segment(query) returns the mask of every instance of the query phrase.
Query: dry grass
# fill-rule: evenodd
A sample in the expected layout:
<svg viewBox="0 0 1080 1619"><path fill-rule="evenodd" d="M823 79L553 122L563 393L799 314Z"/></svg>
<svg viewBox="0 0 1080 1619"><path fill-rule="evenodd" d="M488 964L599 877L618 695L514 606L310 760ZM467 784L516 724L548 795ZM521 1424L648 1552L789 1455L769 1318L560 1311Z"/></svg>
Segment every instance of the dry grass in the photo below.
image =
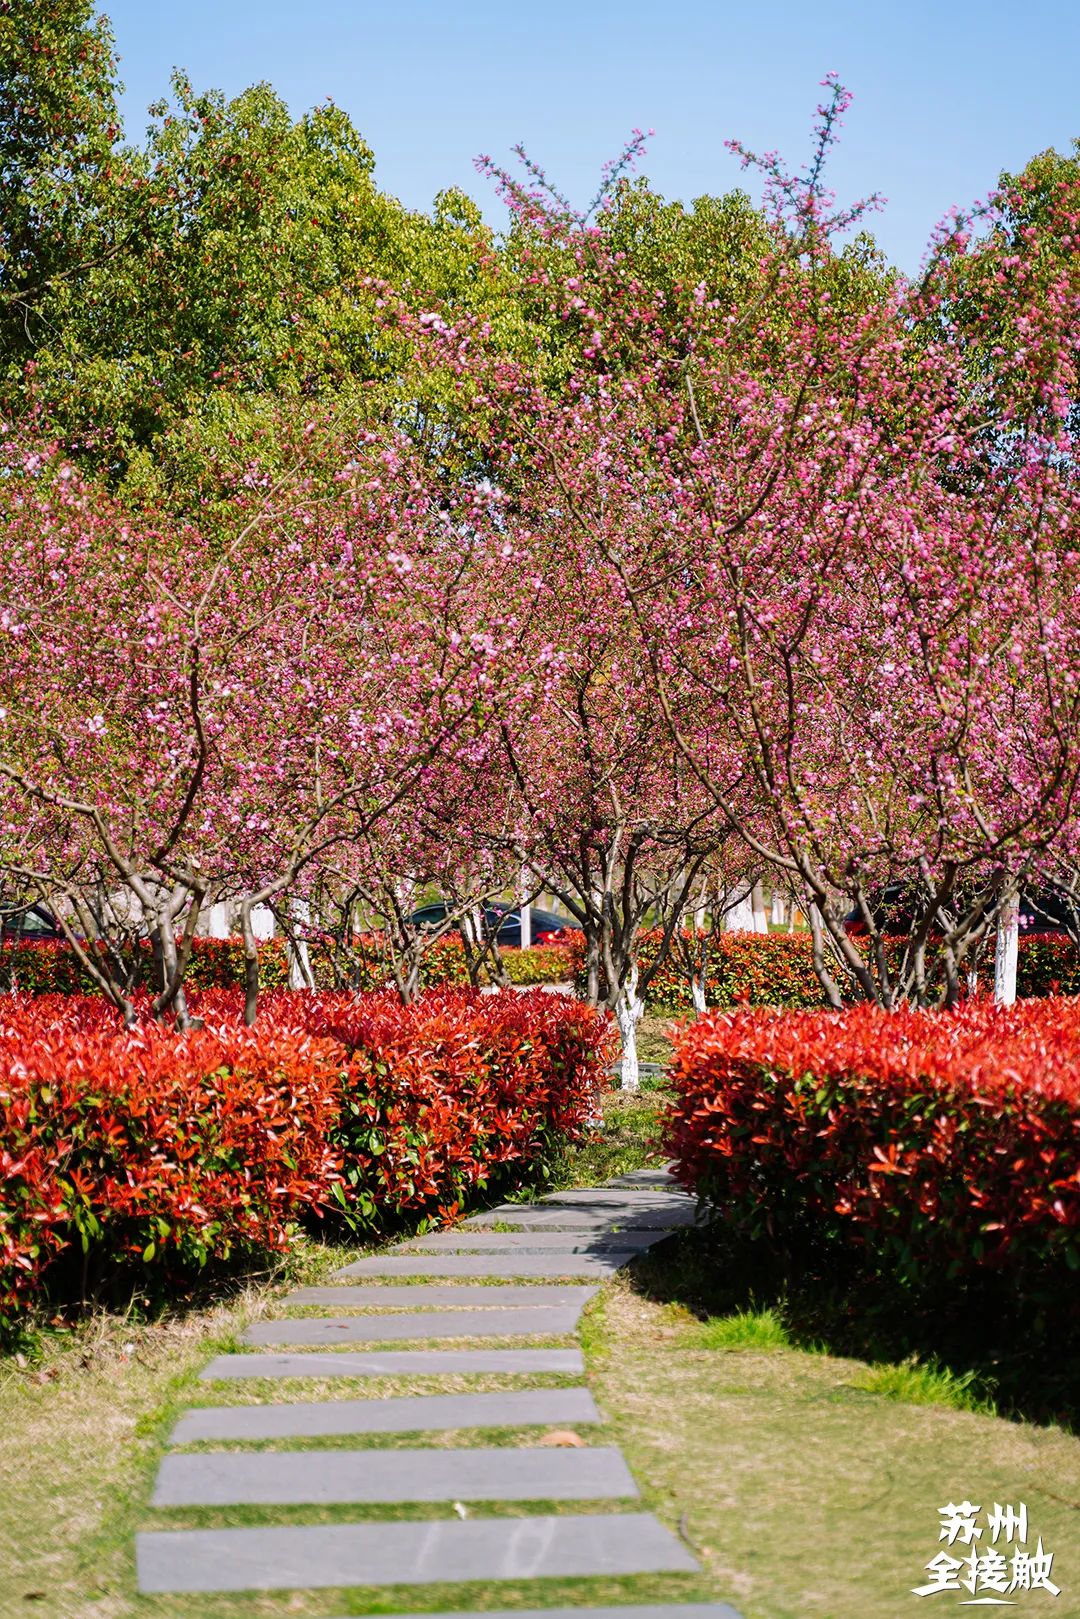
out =
<svg viewBox="0 0 1080 1619"><path fill-rule="evenodd" d="M110 1528L141 1497L175 1393L205 1361L209 1343L228 1342L253 1313L253 1290L227 1303L169 1322L137 1327L110 1316L88 1324L68 1346L49 1348L39 1369L9 1370L0 1383L0 1560L6 1576L0 1588L0 1615L41 1615L45 1619L114 1619L127 1612L131 1547Z"/></svg>
<svg viewBox="0 0 1080 1619"><path fill-rule="evenodd" d="M723 1348L703 1347L702 1326L676 1309L644 1300L624 1276L613 1281L590 1309L586 1334L597 1399L638 1478L649 1485L650 1503L682 1528L698 1550L718 1593L741 1608L747 1619L896 1619L916 1602L909 1592L938 1548L938 1506L948 1501L1027 1502L1032 1528L1056 1554L1055 1571L1063 1595L1052 1604L1055 1615L1080 1615L1080 1440L1057 1429L1021 1425L938 1404L911 1404L867 1391L865 1364L783 1347L778 1333L749 1333L741 1349L732 1334L717 1333Z"/></svg>

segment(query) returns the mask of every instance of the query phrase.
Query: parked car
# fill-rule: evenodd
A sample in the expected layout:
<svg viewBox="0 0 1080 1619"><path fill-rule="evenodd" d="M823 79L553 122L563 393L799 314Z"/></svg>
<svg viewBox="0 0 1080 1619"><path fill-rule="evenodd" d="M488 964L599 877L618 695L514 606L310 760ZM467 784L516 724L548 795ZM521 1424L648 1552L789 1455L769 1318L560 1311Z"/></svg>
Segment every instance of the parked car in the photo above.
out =
<svg viewBox="0 0 1080 1619"><path fill-rule="evenodd" d="M65 937L59 923L47 906L37 903L23 906L4 901L0 905L0 936L6 941L48 941L61 940Z"/></svg>
<svg viewBox="0 0 1080 1619"><path fill-rule="evenodd" d="M499 947L516 948L521 947L521 918L519 910L501 902L489 902L483 909L485 928L495 931ZM574 921L551 912L533 907L530 912L531 924L531 943L536 944L553 943L565 938L571 931L579 931L579 925ZM412 914L411 921L417 925L436 927L445 921L448 907L443 903L433 903L418 909ZM460 925L455 923L455 930L460 932Z"/></svg>
<svg viewBox="0 0 1080 1619"><path fill-rule="evenodd" d="M1052 888L1021 892L1019 910L1019 933L1068 933L1069 902ZM872 896L872 914L876 927L886 935L907 935L914 919L909 891L904 884L890 884ZM867 936L868 929L859 909L855 908L844 917L845 931L853 938Z"/></svg>

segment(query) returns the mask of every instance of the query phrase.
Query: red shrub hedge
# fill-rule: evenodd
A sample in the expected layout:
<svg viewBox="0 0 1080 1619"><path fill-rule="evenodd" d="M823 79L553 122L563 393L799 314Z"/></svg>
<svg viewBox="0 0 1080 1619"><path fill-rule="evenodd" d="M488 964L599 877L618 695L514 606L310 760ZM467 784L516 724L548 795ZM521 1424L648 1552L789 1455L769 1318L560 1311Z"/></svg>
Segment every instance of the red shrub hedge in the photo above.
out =
<svg viewBox="0 0 1080 1619"><path fill-rule="evenodd" d="M101 999L68 995L0 998L0 1327L31 1300L42 1281L71 1291L71 1257L81 1246L96 1271L135 1264L187 1269L240 1252L284 1247L299 1218L337 1208L352 1225L373 1229L402 1220L452 1216L475 1190L535 1173L561 1140L578 1132L593 1109L611 1041L604 1018L581 1005L544 994L489 996L447 990L404 1009L392 995L269 994L255 1031L241 1028L239 993L210 990L192 1000L208 1027L181 1037L149 1023L125 1033Z"/></svg>
<svg viewBox="0 0 1080 1619"><path fill-rule="evenodd" d="M346 1104L338 1130L355 1219L380 1224L409 1210L449 1218L480 1189L504 1188L521 1179L523 1166L535 1173L552 1157L560 1140L575 1137L596 1109L604 1071L614 1052L605 1018L580 1003L544 993L489 995L441 989L404 1008L393 994L288 997L307 1030L333 1039L350 1054ZM270 998L267 1014L274 1019L278 997Z"/></svg>
<svg viewBox="0 0 1080 1619"><path fill-rule="evenodd" d="M5 940L0 946L0 989L26 995L99 993L91 978L67 943ZM243 941L238 935L223 939L198 936L192 942L185 983L186 990L238 986L244 982ZM267 989L286 986L288 979L288 962L283 941L275 937L260 945L260 984ZM136 983L145 987L150 983L153 958L148 939L137 945Z"/></svg>
<svg viewBox="0 0 1080 1619"><path fill-rule="evenodd" d="M329 1138L339 1114L340 1064L332 1047L295 1031L266 1038L241 1028L196 1030L181 1040L152 1025L127 1034L97 1015L100 1002L83 1022L66 1015L82 1003L66 996L58 1009L44 996L28 1003L14 1000L0 1011L0 1312L25 1299L49 1261L74 1242L119 1264L138 1259L191 1266L241 1250L282 1248L299 1213L326 1197L337 1171L337 1156Z"/></svg>
<svg viewBox="0 0 1080 1619"><path fill-rule="evenodd" d="M524 949L504 948L500 955L507 976L514 984L533 985L566 981L572 977L572 968L567 948L557 945L536 945ZM467 986L470 980L461 936L454 932L447 932L428 946L421 957L420 980L422 987ZM354 976L354 987L361 990L377 990L391 985L392 980L376 935L360 935L354 942L350 966ZM316 946L311 952L313 974L318 989L332 989L333 971L328 952Z"/></svg>
<svg viewBox="0 0 1080 1619"><path fill-rule="evenodd" d="M768 1006L802 1009L824 1008L826 1003L813 966L811 937L807 930L790 933L758 934L740 931L720 934L711 948L705 993L709 1007L724 1010L745 1006ZM1018 957L1018 993L1021 998L1080 993L1080 953L1068 935L1029 933L1020 937ZM690 984L669 961L662 966L645 993L649 1010L659 1014L681 1015L693 1012ZM574 935L569 950L574 978L580 993L585 986L585 950L582 935ZM653 962L660 934L647 932L641 939L639 959L643 968ZM993 982L993 942L984 954L979 971L980 989L991 990Z"/></svg>
<svg viewBox="0 0 1080 1619"><path fill-rule="evenodd" d="M11 941L0 942L0 990L34 995L56 993L81 994L97 993L92 980L66 943ZM239 987L244 981L243 941L238 935L220 939L199 936L193 940L185 983L186 990ZM511 982L524 985L560 982L573 976L568 955L563 946L545 945L503 951L503 964ZM468 984L468 974L461 939L454 933L436 940L422 957L421 982L424 987ZM374 938L361 938L353 957L358 990L377 990L389 986L390 978ZM276 935L259 946L260 982L263 989L284 988L288 982L288 960L284 940ZM332 971L327 953L315 946L310 953L316 987L328 990L332 985ZM152 959L150 944L146 940L139 945L137 983L149 987Z"/></svg>
<svg viewBox="0 0 1080 1619"><path fill-rule="evenodd" d="M744 1013L706 1017L678 1033L673 1074L676 1096L666 1127L666 1147L677 1160L680 1181L708 1201L737 1229L786 1241L810 1235L861 1247L866 1255L908 1281L1008 1271L1022 1290L1037 1291L1046 1273L1080 1269L1080 1001L1058 998L999 1008L981 999L949 1014L858 1007L841 1013Z"/></svg>

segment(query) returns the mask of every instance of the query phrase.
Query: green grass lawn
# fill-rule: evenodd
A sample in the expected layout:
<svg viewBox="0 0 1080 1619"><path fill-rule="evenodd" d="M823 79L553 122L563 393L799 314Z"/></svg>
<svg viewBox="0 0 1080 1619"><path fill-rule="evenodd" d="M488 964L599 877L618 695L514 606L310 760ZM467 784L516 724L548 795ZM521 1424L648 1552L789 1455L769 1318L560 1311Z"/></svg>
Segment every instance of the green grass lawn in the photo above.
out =
<svg viewBox="0 0 1080 1619"><path fill-rule="evenodd" d="M256 1509L155 1513L146 1506L165 1437L179 1412L192 1404L241 1403L261 1397L325 1399L433 1392L422 1380L345 1379L285 1384L205 1384L196 1376L211 1354L234 1347L239 1333L289 1286L324 1279L341 1261L341 1252L309 1243L275 1276L253 1279L227 1297L156 1323L103 1315L72 1334L43 1340L36 1359L0 1364L0 1619L326 1619L326 1615L728 1599L750 1619L889 1619L921 1609L910 1593L937 1547L938 1507L950 1500L1026 1502L1032 1527L1054 1556L1060 1599L1029 1593L1028 1611L1080 1616L1080 1440L1056 1428L1009 1422L990 1414L982 1391L953 1371L913 1362L882 1365L799 1346L781 1304L728 1300L702 1283L702 1266L717 1264L716 1249L686 1235L673 1238L607 1285L586 1314L583 1333L589 1380L608 1425L581 1437L622 1445L649 1508L692 1546L702 1562L702 1575L213 1597L139 1597L134 1588L133 1537L139 1527L451 1517L453 1507ZM588 1184L651 1160L660 1094L608 1098L604 1135L567 1155L564 1184ZM504 1430L488 1433L378 1436L377 1445L533 1443L540 1435ZM517 1386L511 1378L440 1379L437 1387L475 1390ZM576 1510L573 1503L469 1508L484 1515ZM928 1607L943 1613L951 1595Z"/></svg>

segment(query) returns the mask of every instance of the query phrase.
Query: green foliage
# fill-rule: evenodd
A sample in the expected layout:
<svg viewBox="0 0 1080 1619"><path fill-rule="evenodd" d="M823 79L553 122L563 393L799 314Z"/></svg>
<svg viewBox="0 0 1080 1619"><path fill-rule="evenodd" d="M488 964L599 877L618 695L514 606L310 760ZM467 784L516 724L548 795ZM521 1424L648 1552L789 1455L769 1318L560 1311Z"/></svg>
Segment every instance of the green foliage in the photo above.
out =
<svg viewBox="0 0 1080 1619"><path fill-rule="evenodd" d="M100 227L124 180L117 172L114 145L119 132L112 39L106 20L94 17L90 0L5 0L0 7L0 351L14 368L32 357L45 318L42 311L93 262L102 260L113 246L108 232Z"/></svg>
<svg viewBox="0 0 1080 1619"><path fill-rule="evenodd" d="M657 1144L660 1131L662 1106L666 1098L644 1088L638 1094L607 1090L601 1099L602 1117L586 1134L582 1140L567 1148L550 1176L552 1189L602 1185L612 1178L661 1162Z"/></svg>
<svg viewBox="0 0 1080 1619"><path fill-rule="evenodd" d="M987 1415L996 1415L993 1399L985 1391L986 1384L973 1369L958 1373L932 1360L926 1363L911 1355L901 1363L876 1365L859 1375L856 1386L870 1393L905 1404L942 1406L955 1410L971 1411Z"/></svg>
<svg viewBox="0 0 1080 1619"><path fill-rule="evenodd" d="M4 93L0 98L4 310L0 327L0 388L12 412L34 410L72 449L140 500L185 502L193 486L238 470L257 448L265 460L270 406L292 403L310 415L313 400L366 413L401 405L402 345L380 312L385 282L408 303L437 302L450 309L481 307L494 290L488 235L468 199L446 192L430 217L408 211L375 184L373 154L344 112L328 103L295 120L269 85L255 85L231 100L218 92L198 93L184 74L173 75L171 100L157 101L143 147L119 147L110 37L104 25L87 24L88 8L73 0L39 26L37 5L17 3L0 24Z"/></svg>
<svg viewBox="0 0 1080 1619"><path fill-rule="evenodd" d="M709 1318L695 1332L692 1341L693 1347L714 1350L772 1350L792 1347L788 1332L778 1312L772 1308L758 1309L740 1309L728 1315Z"/></svg>
<svg viewBox="0 0 1080 1619"><path fill-rule="evenodd" d="M135 503L191 509L242 477L250 460L282 465L281 421L328 413L360 422L393 416L445 469L481 465L485 407L434 361L417 367L393 311L438 310L445 319L479 322L476 339L528 366L557 392L591 332L587 311L567 314L565 248L518 224L502 242L484 226L477 205L456 189L439 194L429 214L409 211L376 184L374 154L345 112L329 102L295 119L270 85L258 83L231 99L176 73L140 144L121 143L112 37L83 0L42 7L33 0L7 0L0 13L0 402L11 416L33 416ZM753 301L770 227L743 192L668 203L642 181L617 185L597 227L630 262L644 292L673 317L703 283L719 319ZM838 305L862 307L888 280L868 240L861 238L829 267L829 294Z"/></svg>

